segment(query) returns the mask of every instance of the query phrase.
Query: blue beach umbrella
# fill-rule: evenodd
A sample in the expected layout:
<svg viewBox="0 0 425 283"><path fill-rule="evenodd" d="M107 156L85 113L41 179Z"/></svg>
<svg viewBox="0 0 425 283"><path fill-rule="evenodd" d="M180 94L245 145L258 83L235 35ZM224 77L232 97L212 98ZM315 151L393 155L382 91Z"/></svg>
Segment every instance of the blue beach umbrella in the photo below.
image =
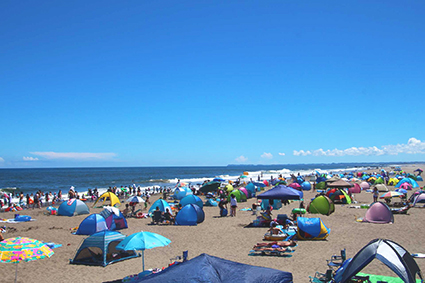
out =
<svg viewBox="0 0 425 283"><path fill-rule="evenodd" d="M127 237L119 243L116 247L117 250L127 250L125 251L131 250L135 251L142 250L142 261L143 271L145 270L144 263L144 250L153 248L158 247L166 246L171 243L171 240L161 235L155 233L144 231L140 231L142 232L135 233Z"/></svg>

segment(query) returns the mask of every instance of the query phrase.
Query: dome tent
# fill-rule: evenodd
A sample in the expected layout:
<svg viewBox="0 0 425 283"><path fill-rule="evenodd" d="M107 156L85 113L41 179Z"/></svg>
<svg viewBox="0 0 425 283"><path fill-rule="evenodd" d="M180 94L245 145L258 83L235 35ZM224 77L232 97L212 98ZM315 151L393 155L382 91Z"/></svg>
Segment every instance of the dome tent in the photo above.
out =
<svg viewBox="0 0 425 283"><path fill-rule="evenodd" d="M89 214L90 212L88 207L85 203L80 200L76 199L71 199L66 202L64 202L59 206L57 215L67 216L71 216L85 214Z"/></svg>
<svg viewBox="0 0 425 283"><path fill-rule="evenodd" d="M108 228L110 231L128 228L127 222L124 216L118 208L107 206L100 213L100 215L104 217Z"/></svg>
<svg viewBox="0 0 425 283"><path fill-rule="evenodd" d="M168 209L169 207L170 213L172 210L170 206L166 201L162 199L159 199L153 203L150 208L148 212L148 213L152 213L155 209L156 211L156 207L159 207L159 210L163 212L165 212L167 207Z"/></svg>
<svg viewBox="0 0 425 283"><path fill-rule="evenodd" d="M312 218L298 217L297 220L297 238L301 240L322 240L326 239L330 232L330 229L327 228L321 220L320 218Z"/></svg>
<svg viewBox="0 0 425 283"><path fill-rule="evenodd" d="M230 193L229 194L227 198L228 201L230 202L231 195L234 195L235 196L237 201L240 202L245 202L247 199L246 194L243 192L237 189L234 190Z"/></svg>
<svg viewBox="0 0 425 283"><path fill-rule="evenodd" d="M74 233L77 235L92 235L92 234L106 230L108 230L108 226L107 225L104 217L99 214L92 214L88 216L80 223L80 224L77 231Z"/></svg>
<svg viewBox="0 0 425 283"><path fill-rule="evenodd" d="M367 222L371 223L382 224L393 223L394 219L393 214L387 204L378 201L372 204L371 205L366 212L364 219L363 217L363 222Z"/></svg>
<svg viewBox="0 0 425 283"><path fill-rule="evenodd" d="M116 247L126 236L118 232L112 231L103 231L94 234L89 237L85 239L77 251L74 259L70 260L70 264L96 265L101 266L105 266L112 263L123 260L141 256L141 255L133 251L125 251L117 250ZM115 256L111 256L114 254Z"/></svg>
<svg viewBox="0 0 425 283"><path fill-rule="evenodd" d="M196 225L203 222L205 217L204 211L198 206L195 204L189 204L185 206L180 210L175 218L175 221L177 225L187 225L189 226Z"/></svg>
<svg viewBox="0 0 425 283"><path fill-rule="evenodd" d="M333 202L326 196L321 195L313 199L307 208L307 211L314 214L319 213L323 215L329 215L335 211L335 206Z"/></svg>
<svg viewBox="0 0 425 283"><path fill-rule="evenodd" d="M384 239L375 239L370 242L358 252L340 272L337 271L334 278L336 283L349 282L351 281L349 280L376 258L387 266L402 279L403 282L412 283L417 282L416 279L417 275L423 281L423 277L420 269L416 262L409 252L398 244L392 241Z"/></svg>
<svg viewBox="0 0 425 283"><path fill-rule="evenodd" d="M307 181L306 181L302 183L301 182L301 186L302 190L307 191L311 190L311 183Z"/></svg>
<svg viewBox="0 0 425 283"><path fill-rule="evenodd" d="M188 204L195 204L199 206L201 208L203 208L203 203L202 199L197 196L192 194L193 195L188 195L183 198L180 202L180 203L182 206L183 207Z"/></svg>
<svg viewBox="0 0 425 283"><path fill-rule="evenodd" d="M189 188L185 187L180 187L176 189L175 189L173 197L177 200L182 200L185 196L193 194L193 193Z"/></svg>

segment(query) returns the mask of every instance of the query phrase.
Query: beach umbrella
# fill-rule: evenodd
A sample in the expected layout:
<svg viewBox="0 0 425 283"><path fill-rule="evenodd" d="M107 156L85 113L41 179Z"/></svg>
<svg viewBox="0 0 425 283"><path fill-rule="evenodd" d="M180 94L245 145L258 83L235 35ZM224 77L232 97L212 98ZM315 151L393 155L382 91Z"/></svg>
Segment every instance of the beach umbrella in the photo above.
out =
<svg viewBox="0 0 425 283"><path fill-rule="evenodd" d="M128 200L127 198L127 202L134 203L143 203L146 201L141 197L137 196L134 196L130 197Z"/></svg>
<svg viewBox="0 0 425 283"><path fill-rule="evenodd" d="M17 264L22 261L26 262L43 258L49 257L55 253L48 247L48 246L41 242L37 240L23 237L17 237L15 238L10 238L0 242L0 262L7 263L15 263ZM18 265L16 265L15 278L15 282L17 282L17 277Z"/></svg>
<svg viewBox="0 0 425 283"><path fill-rule="evenodd" d="M403 189L396 189L395 192L398 192L403 194L407 194L407 190Z"/></svg>
<svg viewBox="0 0 425 283"><path fill-rule="evenodd" d="M403 194L399 192L392 191L388 191L390 192L387 192L380 196L380 199L390 198L395 197L399 197L403 196Z"/></svg>
<svg viewBox="0 0 425 283"><path fill-rule="evenodd" d="M214 177L213 182L225 182L226 180L222 178L215 178Z"/></svg>
<svg viewBox="0 0 425 283"><path fill-rule="evenodd" d="M145 270L144 263L144 250L153 248L158 247L166 246L171 243L171 240L161 235L155 233L144 231L140 231L142 232L135 233L123 239L116 247L117 250L125 250L142 251L142 261L143 271Z"/></svg>

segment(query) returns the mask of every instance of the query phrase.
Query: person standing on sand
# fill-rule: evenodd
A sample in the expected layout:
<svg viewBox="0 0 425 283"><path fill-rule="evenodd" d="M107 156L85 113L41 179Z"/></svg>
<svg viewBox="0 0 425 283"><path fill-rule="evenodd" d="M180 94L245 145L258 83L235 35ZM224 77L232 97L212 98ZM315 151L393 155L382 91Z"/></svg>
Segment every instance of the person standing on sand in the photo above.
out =
<svg viewBox="0 0 425 283"><path fill-rule="evenodd" d="M377 202L378 200L379 193L377 188L376 186L373 190L373 202Z"/></svg>
<svg viewBox="0 0 425 283"><path fill-rule="evenodd" d="M230 198L231 208L231 215L229 216L236 216L237 202L236 198L234 194L231 194L231 200Z"/></svg>

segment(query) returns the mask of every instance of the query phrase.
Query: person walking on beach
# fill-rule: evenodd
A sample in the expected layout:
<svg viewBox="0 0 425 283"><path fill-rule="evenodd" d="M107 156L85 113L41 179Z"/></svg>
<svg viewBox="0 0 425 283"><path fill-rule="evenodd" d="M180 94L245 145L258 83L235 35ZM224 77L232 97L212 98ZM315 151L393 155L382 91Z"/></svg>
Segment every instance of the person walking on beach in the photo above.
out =
<svg viewBox="0 0 425 283"><path fill-rule="evenodd" d="M373 190L373 202L377 202L378 200L379 193L377 188L376 186Z"/></svg>
<svg viewBox="0 0 425 283"><path fill-rule="evenodd" d="M235 195L233 194L231 194L230 205L231 203L231 213L230 215L231 217L236 216L237 205L237 201Z"/></svg>

